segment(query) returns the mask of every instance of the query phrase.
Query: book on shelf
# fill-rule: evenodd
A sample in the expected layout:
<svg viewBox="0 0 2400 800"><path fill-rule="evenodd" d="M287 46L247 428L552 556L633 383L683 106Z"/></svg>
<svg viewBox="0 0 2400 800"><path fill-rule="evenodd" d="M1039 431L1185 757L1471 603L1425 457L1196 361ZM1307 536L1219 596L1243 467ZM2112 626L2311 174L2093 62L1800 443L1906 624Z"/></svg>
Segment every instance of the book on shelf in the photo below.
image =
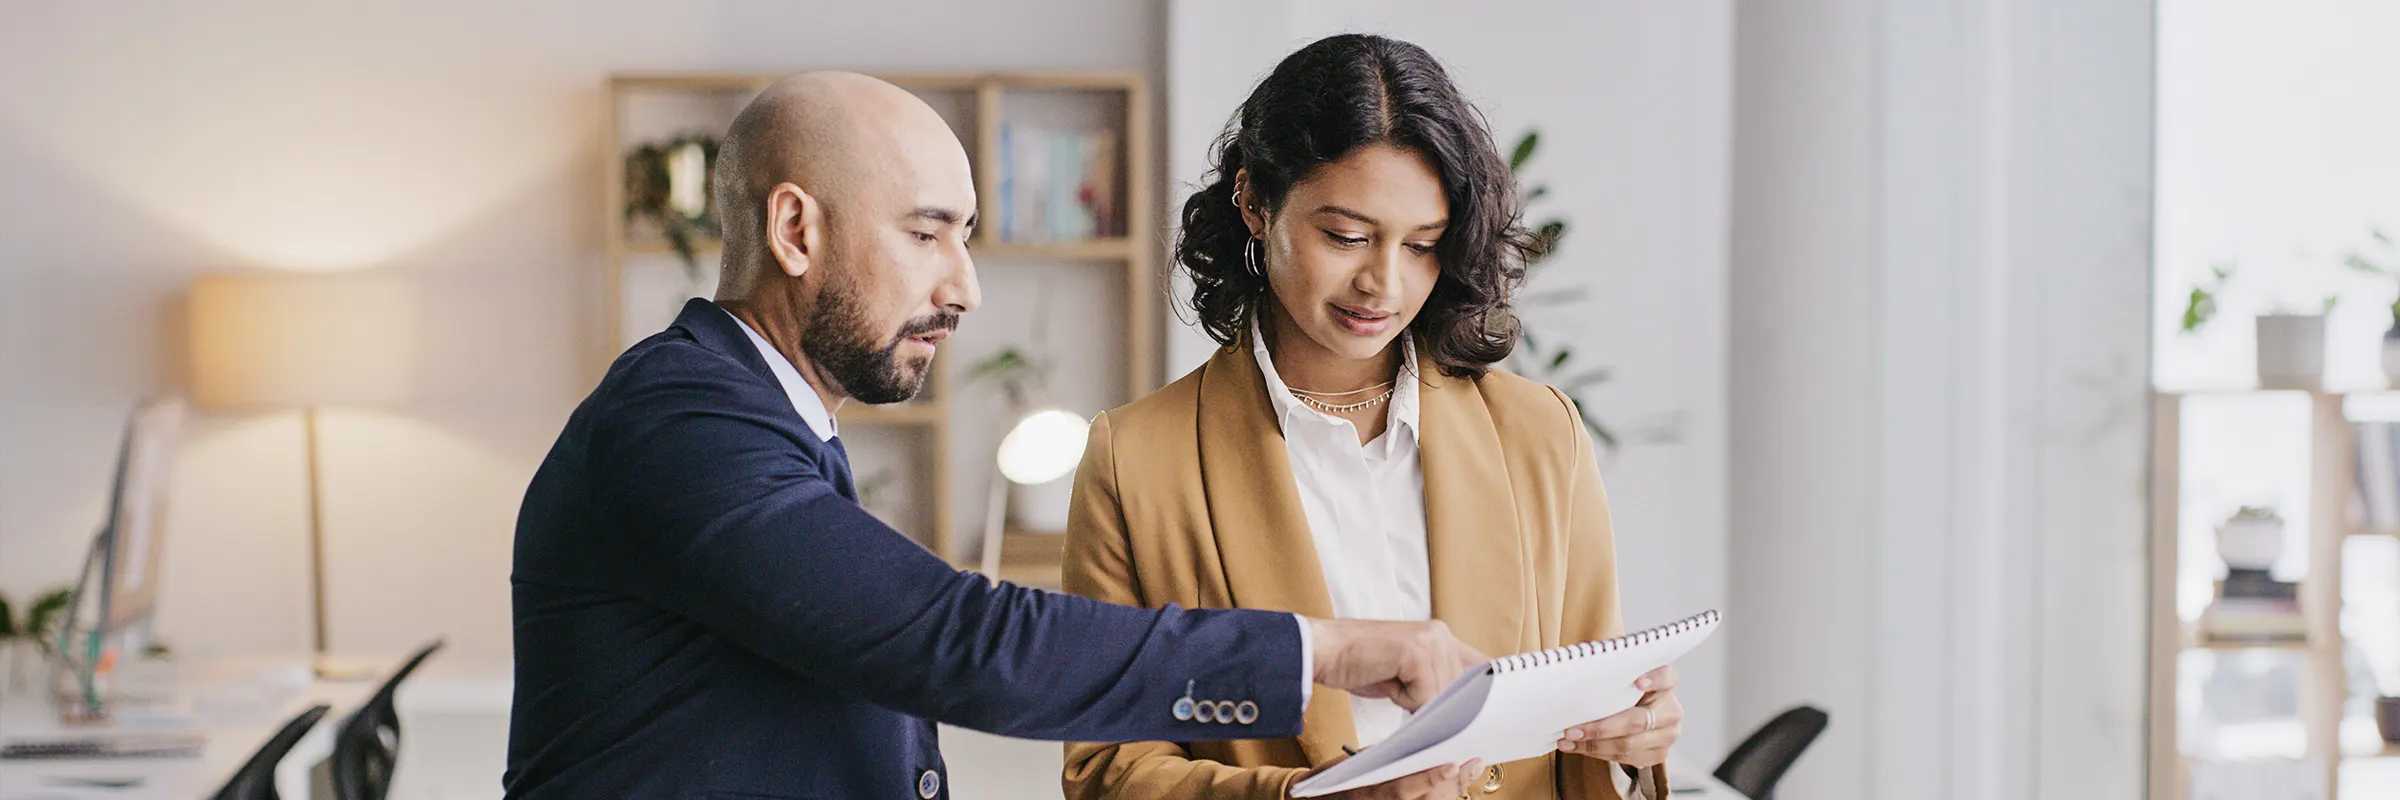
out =
<svg viewBox="0 0 2400 800"><path fill-rule="evenodd" d="M2356 493L2352 505L2354 520L2361 529L2382 532L2400 530L2400 424L2389 422L2362 422L2354 424Z"/></svg>
<svg viewBox="0 0 2400 800"><path fill-rule="evenodd" d="M2296 602L2298 595L2298 586L2296 582L2274 580L2268 570L2256 569L2229 568L2227 576L2218 583L2218 596L2224 600L2238 600L2251 599Z"/></svg>
<svg viewBox="0 0 2400 800"><path fill-rule="evenodd" d="M2200 621L2199 632L2203 641L2213 643L2297 643L2307 639L2308 625L2299 603L2297 582L2275 580L2266 569L2230 568L2226 577L2218 582L2216 597L2204 611Z"/></svg>
<svg viewBox="0 0 2400 800"><path fill-rule="evenodd" d="M1111 131L1058 131L1011 123L1000 126L997 231L999 240L1015 242L1081 241L1117 235L1119 213L1116 183L1119 161L1117 134Z"/></svg>

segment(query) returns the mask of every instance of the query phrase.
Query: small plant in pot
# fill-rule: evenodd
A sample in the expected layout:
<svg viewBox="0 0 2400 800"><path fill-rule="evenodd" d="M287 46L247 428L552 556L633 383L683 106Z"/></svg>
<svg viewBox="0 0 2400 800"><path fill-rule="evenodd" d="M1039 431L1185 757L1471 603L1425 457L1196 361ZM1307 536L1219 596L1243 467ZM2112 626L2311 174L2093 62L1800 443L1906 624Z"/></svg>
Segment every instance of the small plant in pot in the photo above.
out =
<svg viewBox="0 0 2400 800"><path fill-rule="evenodd" d="M1005 397L1003 431L1012 431L1030 415L1048 406L1047 389L1054 367L1050 361L1027 349L1009 345L970 367L966 377L969 382L995 384ZM1009 521L1019 529L1038 532L1064 532L1071 500L1072 474L1040 484L1022 484L1006 481L1010 498L1007 506Z"/></svg>
<svg viewBox="0 0 2400 800"><path fill-rule="evenodd" d="M0 596L0 676L0 693L23 694L36 677L42 663L56 648L55 638L71 600L71 590L60 588L36 597L19 615L4 596Z"/></svg>
<svg viewBox="0 0 2400 800"><path fill-rule="evenodd" d="M2371 244L2366 249L2350 251L2343 261L2351 269L2400 284L2400 250L2389 236L2379 229L2370 229ZM2381 349L2381 363L2388 385L2400 386L2400 294L2396 294L2389 309L2391 322L2384 334Z"/></svg>
<svg viewBox="0 0 2400 800"><path fill-rule="evenodd" d="M2217 531L2218 553L2230 570L2267 570L2280 558L2284 549L2284 521L2273 507L2262 506L2243 506L2233 515L2220 524Z"/></svg>
<svg viewBox="0 0 2400 800"><path fill-rule="evenodd" d="M2280 307L2255 318L2257 380L2262 388L2311 389L2323 384L2326 317L2337 304L2338 297L2324 297L2321 305L2308 310ZM2210 278L2196 283L2188 298L2181 327L2185 333L2194 333L2214 319L2220 309L2220 302L2236 273L2233 263L2212 264Z"/></svg>

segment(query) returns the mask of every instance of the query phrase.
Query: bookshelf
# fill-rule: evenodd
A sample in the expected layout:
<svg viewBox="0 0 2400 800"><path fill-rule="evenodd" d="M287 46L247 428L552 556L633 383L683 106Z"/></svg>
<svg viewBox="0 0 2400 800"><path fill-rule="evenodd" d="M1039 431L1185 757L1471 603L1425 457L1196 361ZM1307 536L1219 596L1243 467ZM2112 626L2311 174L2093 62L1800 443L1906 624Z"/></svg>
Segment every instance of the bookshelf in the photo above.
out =
<svg viewBox="0 0 2400 800"><path fill-rule="evenodd" d="M2339 797L2341 766L2347 759L2400 757L2400 746L2367 753L2346 752L2341 745L2344 711L2353 681L2345 664L2343 569L2344 544L2353 537L2392 536L2393 532L2364 528L2353 521L2357 466L2353 422L2368 421L2353 413L2348 401L2365 395L2392 396L2389 392L2349 393L2299 389L2155 392L2153 402L2152 518L2150 596L2149 796L2154 800L2181 800L2191 796L2193 761L2185 751L2187 717L2203 704L2183 695L2189 673L2243 660L2274 665L2297 676L2298 720L2309 770L2321 767L2327 798ZM2200 557L2192 554L2184 517L2192 502L2193 470L2201 466L2185 445L2195 426L2207 426L2197 409L2208 402L2279 397L2292 412L2304 407L2305 423L2292 427L2301 441L2284 443L2304 452L2305 487L2292 492L2304 500L2286 520L2299 529L2300 547L2288 550L2306 564L2297 590L2305 637L2298 641L2239 642L2209 641L2185 614L2196 557L2218 558L2213 550Z"/></svg>
<svg viewBox="0 0 2400 800"><path fill-rule="evenodd" d="M890 407L846 403L838 416L864 488L878 475L892 478L891 497L864 497L870 510L953 564L970 564L972 544L958 537L958 519L981 519L983 477L1007 420L998 403L981 400L950 373L973 361L993 330L1046 314L1027 310L1028 300L1073 314L1048 314L1060 325L1090 328L1049 333L1065 386L1056 400L1087 415L1137 398L1160 385L1159 248L1151 94L1141 75L1116 72L959 72L870 73L920 96L947 120L966 148L976 176L981 227L970 244L986 304L941 354L919 399ZM721 242L702 236L692 242L699 268L689 270L659 231L627 220L626 155L637 147L694 132L719 137L749 98L787 72L624 73L609 78L604 112L602 221L604 276L600 344L593 353L595 375L626 347L669 323L685 297L713 295ZM1022 176L1002 145L1004 131L1021 139L1030 131L1085 136L1085 149L1049 152L1107 152L1114 160L1093 159L1093 181L1107 189L1080 193L1085 204L1114 209L1068 235L1004 236L994 221L1005 199L1004 182ZM1002 574L1024 583L1057 586L1060 536L1011 530L1004 539Z"/></svg>

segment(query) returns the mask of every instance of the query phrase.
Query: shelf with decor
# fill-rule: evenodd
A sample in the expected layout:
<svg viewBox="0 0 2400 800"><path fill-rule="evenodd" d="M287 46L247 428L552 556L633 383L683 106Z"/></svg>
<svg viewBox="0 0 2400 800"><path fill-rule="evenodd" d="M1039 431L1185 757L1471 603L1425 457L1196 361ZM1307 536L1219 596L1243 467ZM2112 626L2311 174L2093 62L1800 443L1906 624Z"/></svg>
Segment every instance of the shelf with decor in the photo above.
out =
<svg viewBox="0 0 2400 800"><path fill-rule="evenodd" d="M1125 72L870 72L920 97L946 120L967 150L977 185L979 229L969 246L987 302L968 322L972 333L945 344L919 399L882 407L847 402L838 413L868 509L954 564L976 564L977 542L960 537L958 519L984 519L984 477L995 476L999 433L1024 411L988 401L991 389L952 375L1016 344L986 341L1032 316L1023 298L1058 294L1079 310L1057 324L1086 327L1059 336L1060 389L1051 400L1086 415L1130 400L1160 385L1159 248L1151 97L1144 78ZM603 140L602 248L606 283L595 371L637 340L668 325L686 298L712 296L722 250L710 186L716 140L743 106L782 72L626 73L609 79ZM1003 560L1000 575L1055 587L1056 558L1044 558L1043 540L1009 513L1010 533L987 536Z"/></svg>
<svg viewBox="0 0 2400 800"><path fill-rule="evenodd" d="M2345 629L2345 616L2358 613L2343 576L2362 568L2344 553L2359 541L2389 539L2400 524L2400 442L2380 420L2397 419L2361 411L2391 396L2383 389L2354 393L2289 388L2157 392L2153 403L2150 778L2152 800L2193 798L2195 772L2226 769L2225 761L2257 763L2261 752L2293 765L2324 790L2297 796L2338 798L2342 767L2347 762L2400 755L2400 746L2364 743L2358 686L2368 677L2353 672L2358 632ZM2275 476L2283 511L2249 507L2200 512L2201 494L2225 492L2237 471ZM2213 706L2255 706L2261 697L2294 700L2283 712L2223 712ZM2228 447L2239 448L2253 463L2227 467ZM2231 639L2209 635L2211 621L2243 635ZM2271 421L2256 428L2227 422L2240 416ZM2194 448L2195 435L2233 443Z"/></svg>

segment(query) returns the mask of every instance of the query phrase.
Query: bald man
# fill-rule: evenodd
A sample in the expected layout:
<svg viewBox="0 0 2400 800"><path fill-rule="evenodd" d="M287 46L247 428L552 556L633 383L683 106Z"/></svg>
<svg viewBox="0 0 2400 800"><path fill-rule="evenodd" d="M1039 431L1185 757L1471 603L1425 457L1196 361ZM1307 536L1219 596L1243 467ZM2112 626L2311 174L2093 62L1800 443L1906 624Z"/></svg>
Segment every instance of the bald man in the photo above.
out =
<svg viewBox="0 0 2400 800"><path fill-rule="evenodd" d="M739 114L721 147L716 195L726 224L722 283L716 301L691 300L673 326L628 349L574 414L530 486L519 518L513 579L517 681L505 792L515 798L936 798L950 791L935 737L936 721L1017 737L1091 741L1279 738L1298 735L1311 681L1414 706L1481 659L1439 624L1312 620L1263 610L1141 610L999 584L954 568L861 510L834 414L843 401L902 402L918 392L939 346L981 299L966 244L976 221L975 194L965 150L931 108L899 88L854 73L810 73L775 83Z"/></svg>

